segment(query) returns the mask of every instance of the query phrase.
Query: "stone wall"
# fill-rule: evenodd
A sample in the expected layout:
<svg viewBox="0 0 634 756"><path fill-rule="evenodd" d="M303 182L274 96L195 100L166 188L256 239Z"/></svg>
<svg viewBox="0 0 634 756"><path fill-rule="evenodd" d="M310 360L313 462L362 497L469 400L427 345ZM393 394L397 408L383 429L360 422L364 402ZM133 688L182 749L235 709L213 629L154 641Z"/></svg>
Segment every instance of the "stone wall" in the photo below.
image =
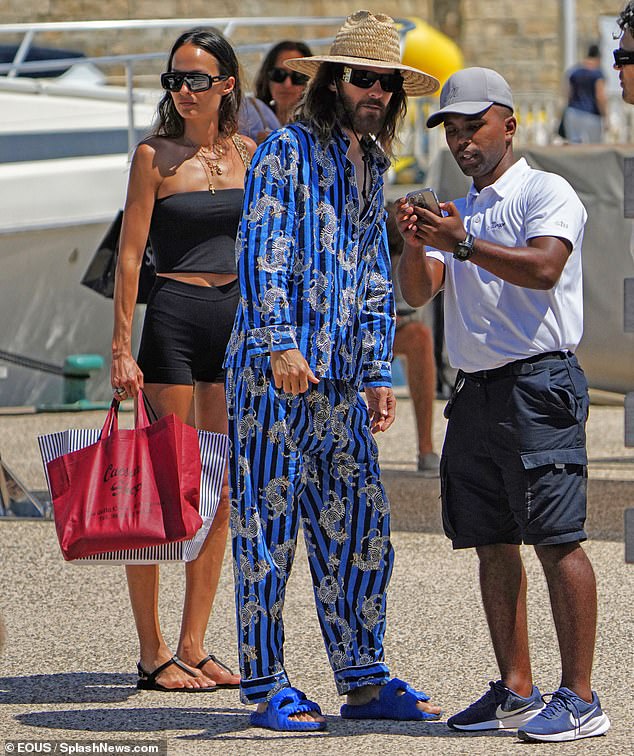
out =
<svg viewBox="0 0 634 756"><path fill-rule="evenodd" d="M562 3L557 0L532 0L528 3L517 0L461 0L461 44L467 64L488 66L497 69L507 77L514 90L523 92L540 91L558 91L564 68L564 36L562 24ZM576 0L577 58L582 58L589 44L599 40L598 20L601 15L616 15L626 0ZM436 0L435 6L447 6L447 0Z"/></svg>
<svg viewBox="0 0 634 756"><path fill-rule="evenodd" d="M371 2L322 0L283 0L284 15L345 15L360 7L367 6L397 16L417 16L428 21L455 39L463 50L467 65L486 65L502 71L516 91L558 91L563 69L563 33L561 29L561 2L557 0L404 0L384 0ZM4 0L0 9L0 23L100 19L183 18L204 17L213 8L214 15L228 17L238 16L280 15L280 0L227 0L211 5L208 0L110 0L106 3L101 0ZM94 34L73 35L72 40L38 37L38 41L62 44L96 54L114 53L139 49L134 31L98 37ZM576 0L579 53L580 58L588 44L598 38L598 16L616 14L625 0ZM145 49L167 51L176 33L171 31L145 36ZM260 29L250 34L242 32L236 41L267 38ZM268 34L271 41L279 40L282 31L278 28ZM297 28L288 32L296 36Z"/></svg>

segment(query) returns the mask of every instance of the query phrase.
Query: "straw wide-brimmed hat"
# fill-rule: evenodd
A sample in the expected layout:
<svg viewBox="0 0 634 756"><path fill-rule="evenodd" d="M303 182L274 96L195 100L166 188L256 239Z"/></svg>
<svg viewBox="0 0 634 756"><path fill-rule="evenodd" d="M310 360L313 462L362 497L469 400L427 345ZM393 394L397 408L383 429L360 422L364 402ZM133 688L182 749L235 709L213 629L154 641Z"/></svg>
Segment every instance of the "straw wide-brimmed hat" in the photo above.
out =
<svg viewBox="0 0 634 756"><path fill-rule="evenodd" d="M440 85L436 78L420 70L401 63L400 40L398 31L392 18L383 14L373 14L366 10L360 10L349 16L337 33L328 54L285 60L285 65L292 69L313 77L321 64L326 62L339 63L350 65L363 65L375 68L397 69L404 78L403 89L408 96L418 96L431 94L438 90Z"/></svg>

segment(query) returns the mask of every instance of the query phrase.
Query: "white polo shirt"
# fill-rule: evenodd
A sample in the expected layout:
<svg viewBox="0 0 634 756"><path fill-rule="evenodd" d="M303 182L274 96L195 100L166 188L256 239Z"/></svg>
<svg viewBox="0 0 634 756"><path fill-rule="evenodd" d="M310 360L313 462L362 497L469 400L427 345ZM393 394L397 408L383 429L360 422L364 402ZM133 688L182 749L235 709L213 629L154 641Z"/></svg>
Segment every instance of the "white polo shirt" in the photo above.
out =
<svg viewBox="0 0 634 756"><path fill-rule="evenodd" d="M478 238L509 247L525 247L533 237L548 236L564 238L572 243L572 251L555 286L547 291L525 288L506 282L469 261L457 261L451 253L428 248L427 255L445 263L444 306L445 336L450 364L467 372L492 369L512 361L545 352L561 350L575 351L583 332L583 312L581 248L587 212L569 183L562 176L532 169L522 157L493 184L478 192L473 185L466 198L454 201L467 231Z"/></svg>

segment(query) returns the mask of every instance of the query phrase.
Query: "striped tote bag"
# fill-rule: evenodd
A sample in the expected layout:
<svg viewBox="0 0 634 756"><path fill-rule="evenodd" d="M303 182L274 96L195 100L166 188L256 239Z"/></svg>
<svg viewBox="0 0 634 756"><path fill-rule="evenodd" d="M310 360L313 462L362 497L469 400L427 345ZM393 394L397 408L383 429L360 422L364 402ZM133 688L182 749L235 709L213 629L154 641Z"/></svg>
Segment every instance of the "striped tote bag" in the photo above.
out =
<svg viewBox="0 0 634 756"><path fill-rule="evenodd" d="M73 563L142 564L152 564L166 562L188 562L196 559L209 532L218 506L222 484L227 462L228 438L225 434L197 430L201 457L201 474L199 511L203 524L192 539L137 549L107 552L73 560ZM95 443L99 440L101 429L70 429L37 437L48 485L47 463L56 458L78 450Z"/></svg>

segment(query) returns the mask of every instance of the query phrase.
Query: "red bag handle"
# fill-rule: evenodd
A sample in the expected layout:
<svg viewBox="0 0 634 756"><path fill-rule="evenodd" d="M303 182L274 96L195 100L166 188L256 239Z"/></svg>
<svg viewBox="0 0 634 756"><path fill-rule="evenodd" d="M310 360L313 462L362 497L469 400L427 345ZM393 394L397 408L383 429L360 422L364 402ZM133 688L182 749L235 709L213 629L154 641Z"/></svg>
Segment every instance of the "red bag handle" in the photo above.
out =
<svg viewBox="0 0 634 756"><path fill-rule="evenodd" d="M118 412L120 403L115 397L113 399L100 434L100 440L109 436L114 431L118 431Z"/></svg>
<svg viewBox="0 0 634 756"><path fill-rule="evenodd" d="M112 402L100 434L100 440L108 437L114 432L118 431L118 414L120 402L117 398L113 398ZM135 405L135 429L140 429L148 427L151 424L147 412L145 404L145 398L142 391L140 391Z"/></svg>
<svg viewBox="0 0 634 756"><path fill-rule="evenodd" d="M151 424L147 414L145 397L142 391L139 391L135 405L135 429L141 429L147 427Z"/></svg>

